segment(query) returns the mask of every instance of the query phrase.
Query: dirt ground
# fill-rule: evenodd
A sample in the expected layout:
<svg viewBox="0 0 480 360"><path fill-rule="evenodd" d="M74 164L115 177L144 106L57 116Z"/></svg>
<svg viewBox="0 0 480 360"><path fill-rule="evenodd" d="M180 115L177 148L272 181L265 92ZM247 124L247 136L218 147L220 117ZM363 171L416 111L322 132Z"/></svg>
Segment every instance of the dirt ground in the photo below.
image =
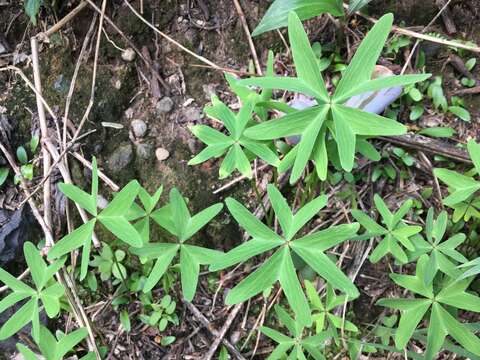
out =
<svg viewBox="0 0 480 360"><path fill-rule="evenodd" d="M212 192L226 183L218 180L218 162L210 161L198 166L188 166L187 161L203 147L187 128L194 124L213 124L201 111L215 93L233 108L238 107L238 101L228 89L222 71L209 68L156 33L131 13L122 0L108 1L107 14L128 39L130 44L110 25L106 25L98 62L97 87L93 108L83 131L90 132L74 149L88 161L94 155L105 174L121 187L134 177L151 192L164 185L164 195L175 185L190 199L193 208L197 210L233 194L253 203L254 197L248 183L240 183L218 194ZM242 73L252 72L251 53L243 27L235 8L230 0L171 0L153 1L143 0L144 16L161 30L192 51L212 61L219 66ZM115 344L113 358L130 359L129 354L136 353L146 359L192 359L208 350L211 338L208 332L200 330L196 336L189 336L200 323L189 315L188 309L180 303L181 326L168 329L178 340L174 346L166 347L159 345L160 333L138 322L130 335L117 336L118 315L108 304L109 296L106 290L103 298L93 299L97 305L88 310L92 314L105 304L95 324L106 344ZM45 99L56 114L63 114L65 101L78 57L95 13L87 6L66 26L41 45L40 52L41 73ZM48 28L78 5L75 1L55 2L54 6L42 7L38 27L33 27L23 12L21 3L14 0L0 1L0 41L8 50L5 57L0 51L0 66L16 65L31 79L29 36ZM7 123L11 150L22 144L39 131L34 94L13 71L0 71L0 115ZM435 0L373 0L368 9L369 14L375 18L390 10L394 13L396 24L419 31L439 12ZM387 264L365 266L358 281L363 296L353 305L353 316L361 323L371 323L382 310L371 305L388 290ZM428 29L454 38L469 40L480 45L480 0L465 1L453 0L450 5L451 18L457 30L455 34L447 34L441 17ZM459 77L466 75L450 61L451 52L448 48L429 43L421 43L427 55L427 70L443 76L447 98L460 88ZM462 96L473 119L468 124L449 115L429 114L426 118L454 128L457 132L456 140L462 142L473 137L480 141L480 98L475 94ZM86 47L89 58L81 64L72 99L70 120L78 125L90 98L94 45L90 39ZM206 229L199 241L226 251L240 242L242 234L227 215L221 215ZM282 39L277 32L269 32L254 39L261 65L265 64L269 48L277 53L276 70L279 75L291 72L291 63ZM213 304L207 281L204 279L194 304L205 313L210 312L213 326L221 326L228 312L220 303ZM312 41L336 45L336 25L327 15L306 22ZM245 337L258 316L262 305L260 301L252 305L250 312L239 317L231 327L227 337L232 344ZM408 184L376 185L391 195L392 204L406 193L418 193L425 184L425 176L417 175ZM259 22L270 2L259 0L242 0L241 4L251 30ZM371 24L360 17L353 16L349 23L349 43L353 50ZM10 185L0 190L0 208L13 209L22 198L17 187ZM89 185L90 172L71 156L69 163L74 181L78 184ZM157 74L136 54L133 59L122 59L122 50L131 49L133 45L149 58ZM64 223L63 203L57 193L56 209L57 223ZM131 123L141 119L146 125L146 131L136 135ZM390 66L398 70L409 53L405 49ZM262 351L266 354L273 344L261 342L257 358L262 358ZM264 186L273 174L259 172L259 183ZM100 192L106 198L110 197L111 189L104 185ZM471 75L478 85L480 80L477 66ZM413 127L419 124L409 122L406 113L401 115L403 120ZM50 127L53 131L58 124L50 117ZM343 48L340 54L346 58L351 52ZM42 178L38 171L32 183ZM139 10L140 0L131 3ZM134 303L130 310L134 311L140 307ZM20 273L21 266L10 267Z"/></svg>

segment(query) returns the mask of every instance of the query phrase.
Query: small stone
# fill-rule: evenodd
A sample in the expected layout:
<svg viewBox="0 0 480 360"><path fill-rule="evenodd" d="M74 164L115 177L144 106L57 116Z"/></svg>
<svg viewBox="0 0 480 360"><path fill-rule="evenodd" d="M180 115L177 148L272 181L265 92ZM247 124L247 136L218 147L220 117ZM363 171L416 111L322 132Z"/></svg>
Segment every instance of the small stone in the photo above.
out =
<svg viewBox="0 0 480 360"><path fill-rule="evenodd" d="M185 119L185 121L192 122L196 122L200 121L203 117L203 115L201 109L197 107L190 107L185 110L183 115Z"/></svg>
<svg viewBox="0 0 480 360"><path fill-rule="evenodd" d="M110 156L108 160L108 167L111 172L115 173L119 172L129 165L132 160L133 156L133 149L131 144L127 144L118 147Z"/></svg>
<svg viewBox="0 0 480 360"><path fill-rule="evenodd" d="M135 59L136 55L135 51L131 48L128 48L122 52L121 56L124 61L131 62Z"/></svg>
<svg viewBox="0 0 480 360"><path fill-rule="evenodd" d="M171 111L172 111L174 104L173 100L169 97L163 97L162 99L157 102L156 107L157 113L161 114L165 114L170 112Z"/></svg>
<svg viewBox="0 0 480 360"><path fill-rule="evenodd" d="M136 155L140 158L145 160L150 158L152 156L153 152L153 145L144 143L140 143L142 144L138 144L136 148Z"/></svg>
<svg viewBox="0 0 480 360"><path fill-rule="evenodd" d="M147 131L147 127L146 123L142 120L138 119L134 119L131 123L131 128L135 137L137 138L141 138L144 137Z"/></svg>
<svg viewBox="0 0 480 360"><path fill-rule="evenodd" d="M156 157L158 161L162 161L166 160L169 156L170 155L168 151L169 150L167 150L163 148L157 148L155 152Z"/></svg>

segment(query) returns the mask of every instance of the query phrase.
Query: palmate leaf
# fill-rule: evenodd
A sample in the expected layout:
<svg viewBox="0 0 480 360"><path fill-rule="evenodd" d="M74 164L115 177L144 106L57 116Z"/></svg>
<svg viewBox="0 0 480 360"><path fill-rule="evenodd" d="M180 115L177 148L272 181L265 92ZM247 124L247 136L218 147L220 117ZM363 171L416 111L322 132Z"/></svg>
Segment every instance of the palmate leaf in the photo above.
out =
<svg viewBox="0 0 480 360"><path fill-rule="evenodd" d="M367 35L344 73L333 96L329 96L323 81L317 60L298 16L291 11L288 22L290 43L297 73L297 78L282 78L269 76L242 80L237 84L282 89L314 97L318 105L304 110L290 112L283 117L261 123L246 130L245 135L253 139L270 140L293 135L301 135L301 141L285 158L279 165L279 170L284 171L293 165L290 183L296 182L300 177L309 160L315 160L317 174L322 181L326 178L328 162L325 138L333 138L337 149L341 166L345 171L351 171L354 166L355 153L359 151L363 153L372 153L371 148L367 148L365 137L401 135L407 131L405 126L393 120L342 105L353 95L395 86L403 86L425 80L430 74L395 76L371 80L373 70L392 25L393 16L389 14L382 17ZM378 159L378 153L373 152L373 157ZM357 146L357 139L361 146Z"/></svg>
<svg viewBox="0 0 480 360"><path fill-rule="evenodd" d="M47 360L62 360L66 354L74 349L74 347L87 337L88 333L85 328L81 328L63 336L57 341L47 328L41 325L40 330L40 339L37 343L43 357ZM17 347L21 354L28 360L32 359L37 360L37 355L25 346L21 344L17 344ZM93 353L82 358L85 359Z"/></svg>
<svg viewBox="0 0 480 360"><path fill-rule="evenodd" d="M175 187L170 192L170 202L167 206L152 212L152 218L161 226L176 238L176 243L149 243L137 248L133 248L129 251L142 258L154 260L156 261L144 285L143 292L150 292L160 280L178 253L179 254L182 289L184 298L190 302L193 298L197 287L200 265L209 265L221 257L224 253L206 248L183 244L199 231L219 213L224 206L220 203L208 207L192 217L186 203L184 198Z"/></svg>
<svg viewBox="0 0 480 360"><path fill-rule="evenodd" d="M252 36L256 36L265 32L286 26L288 21L288 16L291 11L294 11L302 21L319 15L323 13L329 13L335 16L339 16L343 15L342 3L337 0L275 0L273 4L271 5L259 24L252 33Z"/></svg>
<svg viewBox="0 0 480 360"><path fill-rule="evenodd" d="M333 314L333 309L338 306L343 305L348 299L344 296L337 296L334 290L330 284L327 284L327 290L324 299L325 304L324 305L312 283L307 280L304 281L307 296L312 310L312 316L314 320L316 333L319 333L323 331L325 327L325 323L327 323L327 330L332 326L340 330L343 326L346 331L358 332L358 328L354 324L347 320L344 321L339 317ZM336 330L333 331L335 335Z"/></svg>
<svg viewBox="0 0 480 360"><path fill-rule="evenodd" d="M436 168L433 173L443 182L448 185L449 189L450 195L443 199L444 204L455 209L460 206L463 201L470 203L473 201L472 197L476 192L480 190L480 181L477 181L471 177L446 169ZM477 174L480 175L480 158L479 154L480 150L480 144L477 144L474 140L470 140L467 145L467 148ZM465 212L469 206L466 203Z"/></svg>
<svg viewBox="0 0 480 360"><path fill-rule="evenodd" d="M466 280L461 281L449 280L446 286L440 287L440 291L434 293L431 283L427 287L424 283L425 272L428 268L428 255L423 255L418 259L416 276L395 274L391 274L391 277L398 285L424 297L420 298L396 299L382 299L378 301L379 305L397 309L402 312L398 328L395 333L395 343L397 348L401 349L405 348L416 329L429 309L431 309L430 314L427 338L427 346L424 358L432 360L443 347L445 338L448 334L452 337L466 349L476 355L480 355L480 339L472 333L470 329L456 319L445 309L445 305L460 309L476 312L480 312L480 298L465 291L471 282Z"/></svg>
<svg viewBox="0 0 480 360"><path fill-rule="evenodd" d="M222 122L230 134L228 136L214 129L204 125L198 125L190 128L191 132L208 146L189 161L189 165L196 165L215 157L219 157L227 153L219 169L219 177L222 179L229 176L236 169L243 175L249 178L252 176L250 161L244 151L245 149L251 152L268 163L275 166L278 165L279 160L275 152L264 142L254 140L244 136L245 129L250 121L257 101L262 101L262 96L252 92L246 98L240 111L236 115L224 104L216 97L212 98L213 106L206 107L205 111L209 116Z"/></svg>
<svg viewBox="0 0 480 360"><path fill-rule="evenodd" d="M289 350L292 349L287 359L307 359L305 354L309 354L315 359L325 359L325 358L318 348L323 345L330 339L332 335L330 331L324 331L312 336L304 337L304 327L302 323L293 319L280 305L275 305L274 311L282 324L285 325L291 334L291 338L283 334L278 331L265 326L261 327L260 331L265 335L277 343L278 345L267 359L283 359Z"/></svg>
<svg viewBox="0 0 480 360"><path fill-rule="evenodd" d="M292 250L299 256L321 276L330 282L334 286L346 291L350 298L358 297L358 291L351 281L342 272L324 253L327 249L355 236L358 229L358 224L336 226L312 234L299 239L293 239L299 230L326 205L326 196L321 196L308 203L295 214L288 208L286 201L274 185L269 185L267 192L282 229L282 236L277 234L260 221L236 200L230 198L226 200L227 207L237 222L251 235L252 239L231 250L209 267L211 271L220 270L271 250L276 249L273 255L268 259L256 270L244 279L233 289L227 294L226 303L233 304L244 301L258 294L278 281L282 288L291 307L302 324L311 324L310 312L292 261Z"/></svg>
<svg viewBox="0 0 480 360"><path fill-rule="evenodd" d="M374 202L377 210L381 216L386 228L380 225L359 210L352 210L353 217L366 229L365 236L370 237L381 237L380 242L370 256L370 261L374 263L378 262L381 258L390 253L401 263L407 263L408 259L407 255L400 245L411 251L416 249L410 239L422 230L422 226L416 226L406 225L402 220L404 216L408 213L413 204L412 200L408 200L402 204L396 213L392 214L383 200L377 193L374 197Z"/></svg>
<svg viewBox="0 0 480 360"><path fill-rule="evenodd" d="M9 287L13 292L0 301L0 313L19 302L28 298L28 301L7 320L0 329L0 340L4 340L15 334L26 325L31 322L32 324L32 336L37 342L40 336L39 305L40 300L49 318L55 317L60 311L59 301L65 291L61 284L55 282L53 278L56 272L62 267L66 260L66 258L59 259L48 266L41 257L37 248L30 242L24 243L24 255L31 272L32 278L35 285L35 290L17 279L4 270L0 268L0 281Z"/></svg>
<svg viewBox="0 0 480 360"><path fill-rule="evenodd" d="M443 272L451 277L456 278L461 275L461 271L457 269L458 263L466 263L468 260L459 252L455 249L467 239L464 234L458 233L450 238L443 241L447 226L447 222L448 216L446 211L442 211L439 215L437 219L434 219L434 209L429 208L427 215L425 230L427 242L421 236L411 238L415 246L415 251L411 252L409 260L413 260L424 254L429 256L428 266L426 268L424 281L426 285L431 283L439 271Z"/></svg>
<svg viewBox="0 0 480 360"><path fill-rule="evenodd" d="M131 181L119 192L114 197L107 207L97 215L97 211L96 207L98 190L98 172L96 160L94 157L92 163L92 181L91 194L89 195L82 190L72 185L60 184L60 189L70 199L77 202L81 206L91 213L94 217L61 239L49 250L48 257L49 260L54 260L78 248L82 247L82 256L80 274L80 281L86 277L88 270L88 263L90 259L91 241L95 226L99 222L103 225L113 234L121 240L131 246L141 246L143 242L141 235L129 221L131 214L130 210L140 190L140 184L135 180Z"/></svg>
<svg viewBox="0 0 480 360"><path fill-rule="evenodd" d="M149 243L150 239L150 221L153 217L154 210L158 203L161 195L163 191L163 186L160 186L152 196L142 187L140 189L138 195L143 208L138 205L134 202L127 216L127 220L132 221L137 220L133 225L136 230L139 234L142 240L143 245Z"/></svg>

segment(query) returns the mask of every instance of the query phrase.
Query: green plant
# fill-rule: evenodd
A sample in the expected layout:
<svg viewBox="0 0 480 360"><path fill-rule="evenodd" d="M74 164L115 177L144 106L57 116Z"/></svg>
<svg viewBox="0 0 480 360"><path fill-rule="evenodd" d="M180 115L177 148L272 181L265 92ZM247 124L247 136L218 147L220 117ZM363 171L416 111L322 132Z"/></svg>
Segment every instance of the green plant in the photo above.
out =
<svg viewBox="0 0 480 360"><path fill-rule="evenodd" d="M395 147L394 147L392 151L405 165L409 167L413 165L415 161L415 158L408 154L408 152L401 148Z"/></svg>
<svg viewBox="0 0 480 360"><path fill-rule="evenodd" d="M394 337L394 327L396 324L398 320L398 316L396 315L390 315L392 316L387 316L383 317L381 321L381 325L378 325L375 329L374 334L375 332L375 336L380 337L382 345L388 346L390 343L391 338Z"/></svg>
<svg viewBox="0 0 480 360"><path fill-rule="evenodd" d="M156 260L155 264L144 286L144 292L150 291L159 281L176 255L179 254L180 260L180 270L183 295L187 301L192 301L198 282L200 265L206 265L211 264L224 254L218 251L191 245L184 244L222 210L223 204L218 203L207 208L192 217L188 209L184 199L178 190L175 188L170 191L170 202L169 207L163 216L159 216L155 218L156 222L176 238L176 243L151 243L138 248L132 248L131 252L139 256Z"/></svg>
<svg viewBox="0 0 480 360"><path fill-rule="evenodd" d="M465 241L466 237L463 233L458 233L446 240L442 241L446 232L448 216L446 212L442 211L436 219L434 219L434 209L430 208L427 214L425 229L426 237L426 242L421 236L413 237L412 241L415 247L414 258L424 254L428 254L428 263L426 268L424 281L426 286L431 284L436 275L439 270L453 278L458 277L459 272L456 268L459 263L464 263L468 261L462 254L455 249L457 247Z"/></svg>
<svg viewBox="0 0 480 360"><path fill-rule="evenodd" d="M249 128L245 132L245 136L259 140L268 140L297 135L301 135L301 140L286 156L280 165L279 170L284 171L293 164L290 182L293 183L299 179L310 158L314 159L318 175L321 180L326 179L328 161L327 142L337 147L340 164L344 170L351 171L353 167L357 136L364 136L368 137L397 135L405 133L406 129L402 124L392 120L343 105L349 98L355 95L388 87L406 85L427 79L429 74L393 76L371 80L371 74L390 30L393 18L391 14L383 16L365 37L337 85L334 95L329 95L319 69L317 60L298 16L293 13L289 13L289 39L298 77L263 77L240 80L238 84L259 86L265 88L277 88L302 93L315 98L319 105L306 109L290 113L279 119L271 120Z"/></svg>
<svg viewBox="0 0 480 360"><path fill-rule="evenodd" d="M271 102L272 98L273 91L270 89L265 89L259 94L255 91L245 86L240 86L237 81L238 79L231 74L225 72L225 78L230 88L238 97L243 104L247 104L249 102L253 102L254 106L253 110L258 117L262 121L266 121L268 117L268 110L265 106L266 104ZM274 53L270 50L268 54L266 69L266 76L274 76Z"/></svg>
<svg viewBox="0 0 480 360"><path fill-rule="evenodd" d="M289 12L295 12L302 21L319 15L323 13L329 13L335 16L342 16L343 14L342 2L338 0L275 0L269 8L259 24L252 33L253 37L265 32L286 26L288 21Z"/></svg>
<svg viewBox="0 0 480 360"><path fill-rule="evenodd" d="M260 221L241 204L233 198L228 198L226 202L228 209L237 222L245 229L252 239L246 242L230 251L210 266L210 270L214 271L223 269L271 250L276 249L273 255L266 260L261 267L242 280L234 289L230 290L225 300L227 304L234 304L242 302L267 289L275 282L279 281L285 295L298 320L305 325L312 323L310 309L297 276L292 257L292 252L305 261L311 268L335 287L345 291L350 299L357 297L359 293L355 286L347 276L343 274L324 252L335 245L354 237L359 228L358 224L349 224L331 227L299 238L294 238L300 229L322 209L327 204L327 197L323 195L316 198L298 210L294 216L285 199L276 187L270 184L267 189L269 199L282 230L282 237L272 230Z"/></svg>
<svg viewBox="0 0 480 360"><path fill-rule="evenodd" d="M212 98L213 106L205 108L205 112L210 116L221 121L230 133L230 137L210 127L203 125L195 125L190 128L193 134L207 144L206 148L189 161L189 165L193 165L201 163L213 157L218 157L227 153L219 169L219 177L222 179L230 175L234 169L238 169L241 174L251 179L252 173L249 157L245 152L245 150L258 156L271 165L277 166L279 162L278 158L274 152L268 147L266 142L251 139L243 135L248 128L248 124L252 122L252 114L255 104L254 100L256 96L249 96L236 116L229 108L216 97Z"/></svg>
<svg viewBox="0 0 480 360"><path fill-rule="evenodd" d="M65 291L62 285L53 279L57 271L62 267L67 258L62 258L47 266L47 265L39 254L39 250L30 242L26 242L23 247L25 259L31 274L35 289L18 280L0 267L0 280L12 290L13 292L0 301L0 312L4 311L8 308L21 301L28 299L28 301L23 304L18 311L7 320L0 330L0 340L4 340L15 334L26 325L31 322L32 324L32 337L38 343L40 340L40 325L39 314L41 310L39 303L40 301L46 313L50 318L57 316L60 310L60 299Z"/></svg>
<svg viewBox="0 0 480 360"><path fill-rule="evenodd" d="M441 181L448 185L450 195L442 200L445 205L454 209L453 219L456 223L458 221L463 217L467 222L472 216L480 219L480 198L476 194L480 189L480 181L476 181L473 176L467 176L451 170L440 168L436 168L434 171L434 175L438 177ZM474 170L471 171L480 176L480 145L473 140L469 140L467 147L471 159L474 165Z"/></svg>
<svg viewBox="0 0 480 360"><path fill-rule="evenodd" d="M324 360L325 358L319 349L331 336L330 332L326 331L323 331L312 336L304 337L305 329L301 322L295 321L280 305L275 305L275 312L280 321L288 330L291 334L291 338L271 328L264 326L260 328L261 332L273 340L278 344L269 357L269 359L281 359L290 351L288 358L291 359L306 359L305 352L309 354L316 360Z"/></svg>
<svg viewBox="0 0 480 360"><path fill-rule="evenodd" d="M150 227L151 219L155 220L155 218L163 216L163 212L166 209L161 209L155 210L163 190L163 186L160 186L152 196L141 186L138 193L138 197L143 208L139 206L136 202L133 203L127 217L129 221L137 220L133 225L140 235L142 240L143 245L147 244L150 240Z"/></svg>
<svg viewBox="0 0 480 360"><path fill-rule="evenodd" d="M127 219L127 214L139 192L140 186L136 180L130 181L120 192L115 195L113 199L107 207L99 213L97 211L98 173L96 159L92 160L92 177L91 194L89 194L74 185L62 183L58 185L60 190L70 199L75 202L93 216L93 218L64 237L52 247L48 253L48 259L52 260L60 257L82 246L82 254L80 280L86 278L90 257L92 237L97 220L118 238L129 245L138 247L142 246L143 242L139 233Z"/></svg>
<svg viewBox="0 0 480 360"><path fill-rule="evenodd" d="M333 310L337 307L346 303L348 299L345 295L336 295L334 290L330 284L327 284L326 288L325 301L323 302L312 283L305 279L305 288L312 312L312 318L315 325L315 332L320 334L324 329L330 331L336 340L338 337L337 329L343 329L352 332L358 332L358 328L351 322L333 314Z"/></svg>
<svg viewBox="0 0 480 360"><path fill-rule="evenodd" d="M103 243L103 247L98 256L96 254L93 259L89 264L90 266L98 268L100 275L101 280L104 281L110 280L112 274L117 281L121 281L127 278L127 271L125 267L122 263L126 255L124 251L120 249L116 249L114 253L111 248L107 243Z"/></svg>
<svg viewBox="0 0 480 360"><path fill-rule="evenodd" d="M9 169L5 167L0 167L0 187L4 184L7 178L9 173Z"/></svg>
<svg viewBox="0 0 480 360"><path fill-rule="evenodd" d="M378 194L375 194L374 201L376 208L382 218L384 226L380 225L361 211L357 210L352 210L352 215L366 230L365 236L372 237L383 237L370 256L370 260L373 264L377 262L388 253L392 254L400 263L407 263L408 259L407 255L400 245L411 251L416 249L409 238L423 230L421 226L416 226L406 225L402 220L411 208L413 204L413 200L408 200L402 204L396 213L392 214L383 200Z"/></svg>
<svg viewBox="0 0 480 360"><path fill-rule="evenodd" d="M430 308L430 314L427 332L425 358L431 360L441 350L447 335L451 336L462 346L476 355L480 355L480 340L467 326L456 319L447 309L451 307L480 313L480 298L470 293L466 292L471 280L454 281L455 279L443 279L443 284L429 285L425 284L426 273L429 262L427 255L422 255L417 262L415 275L390 274L390 278L398 285L421 297L394 299L382 299L378 301L379 305L399 310L402 314L395 335L395 344L398 349L404 349L407 345L415 330Z"/></svg>
<svg viewBox="0 0 480 360"><path fill-rule="evenodd" d="M42 2L42 0L26 0L24 3L25 12L29 17L33 25L37 25L37 18Z"/></svg>
<svg viewBox="0 0 480 360"><path fill-rule="evenodd" d="M170 295L165 295L159 303L153 303L150 296L147 295L142 298L142 304L148 308L152 311L147 315L143 314L139 316L140 320L146 324L153 327L156 326L159 330L161 332L165 331L169 323L176 325L180 323L177 314L175 313L176 307L176 302L172 299Z"/></svg>
<svg viewBox="0 0 480 360"><path fill-rule="evenodd" d="M41 325L40 330L40 337L37 343L42 355L45 360L62 360L66 354L73 350L75 346L85 339L88 333L85 328L78 329L68 334L61 334L57 335L58 339L45 327ZM37 355L31 350L22 344L17 344L17 348L26 360L38 360ZM95 353L91 352L81 358L81 360L95 360Z"/></svg>

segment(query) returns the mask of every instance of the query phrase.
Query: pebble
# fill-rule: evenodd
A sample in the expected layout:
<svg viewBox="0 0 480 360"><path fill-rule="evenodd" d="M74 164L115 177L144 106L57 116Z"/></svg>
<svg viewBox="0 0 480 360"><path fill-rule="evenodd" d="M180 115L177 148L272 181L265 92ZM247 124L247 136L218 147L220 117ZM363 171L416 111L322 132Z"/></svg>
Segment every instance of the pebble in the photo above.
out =
<svg viewBox="0 0 480 360"><path fill-rule="evenodd" d="M147 127L146 123L142 120L138 119L134 119L131 123L131 128L135 137L137 138L141 138L144 137L147 131Z"/></svg>
<svg viewBox="0 0 480 360"><path fill-rule="evenodd" d="M203 117L202 111L200 108L194 107L188 107L184 112L183 116L187 122L195 122L200 121Z"/></svg>
<svg viewBox="0 0 480 360"><path fill-rule="evenodd" d="M121 56L124 61L131 62L135 59L136 55L135 51L131 48L128 48L122 52Z"/></svg>
<svg viewBox="0 0 480 360"><path fill-rule="evenodd" d="M162 99L157 102L156 107L157 113L161 114L165 114L171 112L173 108L174 104L173 100L169 97L163 97Z"/></svg>
<svg viewBox="0 0 480 360"><path fill-rule="evenodd" d="M156 157L158 161L162 161L166 160L169 156L170 155L168 151L169 150L167 150L163 148L157 148L155 152Z"/></svg>
<svg viewBox="0 0 480 360"><path fill-rule="evenodd" d="M132 160L133 156L133 149L131 144L127 144L118 147L110 156L108 160L108 167L111 172L116 173L120 171L129 165Z"/></svg>
<svg viewBox="0 0 480 360"><path fill-rule="evenodd" d="M154 147L152 146L154 145L143 143L141 143L137 145L136 150L136 156L142 159L148 159L152 156Z"/></svg>

